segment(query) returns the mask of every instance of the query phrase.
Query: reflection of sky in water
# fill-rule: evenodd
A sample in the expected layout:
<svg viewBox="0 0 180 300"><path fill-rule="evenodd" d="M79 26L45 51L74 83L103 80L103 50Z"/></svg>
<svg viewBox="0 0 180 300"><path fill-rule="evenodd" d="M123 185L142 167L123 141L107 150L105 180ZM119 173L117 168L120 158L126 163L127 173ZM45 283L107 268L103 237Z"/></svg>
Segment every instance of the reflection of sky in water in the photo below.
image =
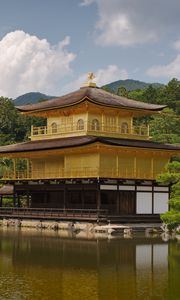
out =
<svg viewBox="0 0 180 300"><path fill-rule="evenodd" d="M178 282L179 270L177 262L176 264L177 252L174 257L174 251L180 246L174 241L164 243L160 238L149 238L139 237L131 239L93 240L84 239L60 238L55 233L48 237L46 234L37 233L13 232L9 231L5 232L0 231L0 300L9 299L62 299L103 300L150 299L154 300L175 299L178 294L176 282ZM173 273L173 297L171 290L171 282L168 278Z"/></svg>

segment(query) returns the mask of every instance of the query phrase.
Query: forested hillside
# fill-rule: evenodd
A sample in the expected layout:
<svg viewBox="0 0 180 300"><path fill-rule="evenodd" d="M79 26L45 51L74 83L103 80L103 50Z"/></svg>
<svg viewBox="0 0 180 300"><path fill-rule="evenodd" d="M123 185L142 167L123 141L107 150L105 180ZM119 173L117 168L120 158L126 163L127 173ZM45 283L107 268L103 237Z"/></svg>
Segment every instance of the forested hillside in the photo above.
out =
<svg viewBox="0 0 180 300"><path fill-rule="evenodd" d="M150 117L146 117L139 119L135 120L136 124L148 123L150 126L150 133L152 137L152 140L159 142L170 143L180 143L180 81L176 79L172 79L167 85L157 87L149 86L145 89L140 89L129 91L122 85L117 88L115 94L126 97L132 99L149 103L160 104L167 105L167 108L160 113ZM104 89L110 92L113 91L106 86L105 85Z"/></svg>
<svg viewBox="0 0 180 300"><path fill-rule="evenodd" d="M102 87L108 90L110 90L115 93L117 93L119 88L120 87L122 86L126 88L127 91L130 91L140 89L145 89L149 87L150 85L155 88L161 87L165 85L158 83L152 83L152 84L136 80L131 79L128 79L124 80L119 80L108 84Z"/></svg>
<svg viewBox="0 0 180 300"><path fill-rule="evenodd" d="M133 99L150 103L163 104L169 106L160 114L156 114L155 116L147 117L135 120L135 123L138 125L142 123L150 123L150 132L153 140L155 141L169 143L180 143L180 81L176 79L173 79L166 85L154 88L153 86L149 86L145 89L140 89L132 91L127 91L123 86L119 86L117 90L117 94L123 96ZM27 140L30 133L30 129L32 124L36 126L41 126L45 125L46 121L45 119L33 117L26 117L18 113L11 99L0 97L0 145L3 145L22 141ZM104 89L108 90L107 85Z"/></svg>
<svg viewBox="0 0 180 300"><path fill-rule="evenodd" d="M18 106L29 104L33 104L43 100L46 100L54 98L54 96L48 96L48 95L37 92L29 92L31 93L27 93L20 96L15 99L14 98L14 103L17 107Z"/></svg>

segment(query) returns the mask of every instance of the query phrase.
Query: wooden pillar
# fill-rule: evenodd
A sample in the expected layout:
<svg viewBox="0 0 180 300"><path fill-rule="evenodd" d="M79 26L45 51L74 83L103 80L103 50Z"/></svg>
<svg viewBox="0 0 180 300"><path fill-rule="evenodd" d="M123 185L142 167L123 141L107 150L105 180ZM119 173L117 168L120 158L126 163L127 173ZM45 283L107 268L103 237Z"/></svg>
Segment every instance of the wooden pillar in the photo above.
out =
<svg viewBox="0 0 180 300"><path fill-rule="evenodd" d="M31 136L35 135L33 133L34 129L33 131L33 125L31 125Z"/></svg>
<svg viewBox="0 0 180 300"><path fill-rule="evenodd" d="M133 124L133 116L131 116L130 127L130 134L134 134L134 130L132 129L134 129Z"/></svg>
<svg viewBox="0 0 180 300"><path fill-rule="evenodd" d="M84 189L82 186L81 195L81 208L84 209L85 208L84 205L84 198L85 200L84 195Z"/></svg>
<svg viewBox="0 0 180 300"><path fill-rule="evenodd" d="M29 159L26 160L27 164L27 169L26 174L27 172L26 177L27 179L30 178L30 164Z"/></svg>
<svg viewBox="0 0 180 300"><path fill-rule="evenodd" d="M30 202L29 195L30 197L29 191L28 189L26 196L27 196L27 205L28 209L30 206Z"/></svg>
<svg viewBox="0 0 180 300"><path fill-rule="evenodd" d="M14 192L13 197L13 206L16 207L16 194Z"/></svg>
<svg viewBox="0 0 180 300"><path fill-rule="evenodd" d="M117 153L116 156L116 176L118 179L119 173L119 153Z"/></svg>
<svg viewBox="0 0 180 300"><path fill-rule="evenodd" d="M17 204L18 208L21 206L20 195L17 195Z"/></svg>
<svg viewBox="0 0 180 300"><path fill-rule="evenodd" d="M64 199L63 204L63 208L65 211L66 207L67 195L67 190L65 186L64 189L64 197L63 201Z"/></svg>
<svg viewBox="0 0 180 300"><path fill-rule="evenodd" d="M153 179L154 173L154 160L152 156L151 161L151 179Z"/></svg>
<svg viewBox="0 0 180 300"><path fill-rule="evenodd" d="M135 179L135 214L137 214L137 182Z"/></svg>
<svg viewBox="0 0 180 300"><path fill-rule="evenodd" d="M147 127L147 136L149 137L150 132L148 131L150 131L149 128L150 128L148 124Z"/></svg>
<svg viewBox="0 0 180 300"><path fill-rule="evenodd" d="M152 182L152 214L154 214L154 182Z"/></svg>
<svg viewBox="0 0 180 300"><path fill-rule="evenodd" d="M133 176L134 174L134 179L136 179L137 175L137 158L135 155L134 160L134 169Z"/></svg>
<svg viewBox="0 0 180 300"><path fill-rule="evenodd" d="M101 207L101 195L100 186L100 182L97 182L97 193L96 191L97 197L97 209L98 211Z"/></svg>
<svg viewBox="0 0 180 300"><path fill-rule="evenodd" d="M101 120L101 131L103 132L105 127L104 116L104 111L102 111Z"/></svg>
<svg viewBox="0 0 180 300"><path fill-rule="evenodd" d="M45 188L44 195L44 202L43 206L45 204L46 207L48 207L50 203L50 207L51 205L51 196Z"/></svg>
<svg viewBox="0 0 180 300"><path fill-rule="evenodd" d="M85 125L86 135L90 129L89 115L87 110L86 112L86 123Z"/></svg>
<svg viewBox="0 0 180 300"><path fill-rule="evenodd" d="M119 186L119 182L117 182L117 192L116 205L116 213L119 214L120 206L120 195Z"/></svg>
<svg viewBox="0 0 180 300"><path fill-rule="evenodd" d="M12 159L13 163L13 177L15 180L16 176L16 159L14 159L16 158Z"/></svg>

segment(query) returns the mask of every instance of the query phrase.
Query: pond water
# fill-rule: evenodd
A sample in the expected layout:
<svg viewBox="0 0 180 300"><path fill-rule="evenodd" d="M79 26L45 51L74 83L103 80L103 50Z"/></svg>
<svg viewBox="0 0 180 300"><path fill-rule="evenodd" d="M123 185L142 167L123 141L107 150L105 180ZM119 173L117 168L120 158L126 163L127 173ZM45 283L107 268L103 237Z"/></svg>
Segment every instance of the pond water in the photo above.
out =
<svg viewBox="0 0 180 300"><path fill-rule="evenodd" d="M55 299L64 300L97 300L120 300L148 299L159 300L161 299L180 300L180 243L176 240L163 241L161 237L151 237L145 238L142 234L132 238L117 237L109 239L102 236L95 237L93 238L87 235L74 236L69 232L65 238L60 234L55 232L14 230L0 228L0 300L8 299L13 300L29 299L38 300Z"/></svg>

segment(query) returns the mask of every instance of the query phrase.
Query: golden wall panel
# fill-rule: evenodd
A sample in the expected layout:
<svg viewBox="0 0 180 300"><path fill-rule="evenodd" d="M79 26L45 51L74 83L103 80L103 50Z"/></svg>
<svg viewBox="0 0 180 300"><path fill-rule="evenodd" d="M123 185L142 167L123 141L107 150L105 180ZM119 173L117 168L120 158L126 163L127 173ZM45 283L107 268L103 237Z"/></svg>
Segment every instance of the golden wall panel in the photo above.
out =
<svg viewBox="0 0 180 300"><path fill-rule="evenodd" d="M56 157L58 158L48 159L45 161L45 172L46 176L47 176L51 178L57 178L62 176L63 175L64 165L64 157Z"/></svg>
<svg viewBox="0 0 180 300"><path fill-rule="evenodd" d="M45 173L45 160L33 159L35 160L31 160L31 172L32 172L31 176L36 179L36 178L39 179L44 177Z"/></svg>
<svg viewBox="0 0 180 300"><path fill-rule="evenodd" d="M125 153L121 153L119 154L118 155L118 174L120 178L134 178L136 176L135 173L135 165L133 152L131 155L129 155Z"/></svg>
<svg viewBox="0 0 180 300"><path fill-rule="evenodd" d="M137 156L136 161L136 174L137 178L152 178L153 174L152 173L152 166L151 157L149 156Z"/></svg>
<svg viewBox="0 0 180 300"><path fill-rule="evenodd" d="M27 179L66 178L89 178L94 177L136 179L156 179L157 175L163 172L169 160L173 155L173 151L164 151L152 149L132 148L100 144L101 143L95 143L95 144L72 148L41 151L37 151L26 153L15 153L8 156L14 159L15 162L18 157L30 158L28 159L33 163L29 164L28 173L25 169L24 175L19 172L11 172L3 178Z"/></svg>
<svg viewBox="0 0 180 300"><path fill-rule="evenodd" d="M76 178L81 177L83 178L87 176L87 177L91 177L98 176L99 164L99 154L97 153L91 153L87 154L73 154L65 155L64 166L64 170L67 177L72 177L74 176Z"/></svg>
<svg viewBox="0 0 180 300"><path fill-rule="evenodd" d="M155 178L158 174L159 174L165 171L165 168L169 161L168 157L164 157L160 156L161 157L154 157L153 160L153 172Z"/></svg>

